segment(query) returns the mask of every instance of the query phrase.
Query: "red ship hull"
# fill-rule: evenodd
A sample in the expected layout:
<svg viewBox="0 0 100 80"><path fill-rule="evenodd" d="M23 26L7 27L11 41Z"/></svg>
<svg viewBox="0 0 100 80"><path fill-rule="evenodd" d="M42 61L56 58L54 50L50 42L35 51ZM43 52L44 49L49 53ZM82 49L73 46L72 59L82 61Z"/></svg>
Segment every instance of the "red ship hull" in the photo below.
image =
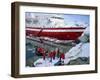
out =
<svg viewBox="0 0 100 80"><path fill-rule="evenodd" d="M80 35L81 37L81 35L84 31L85 28L80 27L76 27L72 28L73 27L69 28L37 28L27 27L26 30L26 36L31 36L44 37L55 38L59 40L76 40Z"/></svg>

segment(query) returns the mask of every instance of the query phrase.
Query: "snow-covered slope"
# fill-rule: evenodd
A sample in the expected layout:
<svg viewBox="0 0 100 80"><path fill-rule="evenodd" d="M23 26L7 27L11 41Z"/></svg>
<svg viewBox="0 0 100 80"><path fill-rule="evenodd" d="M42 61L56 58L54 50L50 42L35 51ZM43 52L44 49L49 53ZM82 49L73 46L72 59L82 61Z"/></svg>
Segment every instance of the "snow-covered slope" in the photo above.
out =
<svg viewBox="0 0 100 80"><path fill-rule="evenodd" d="M80 43L78 44L74 47L69 50L65 55L65 58L64 63L66 64L70 61L78 58L79 57L89 57L90 49L89 45L90 47L90 43Z"/></svg>

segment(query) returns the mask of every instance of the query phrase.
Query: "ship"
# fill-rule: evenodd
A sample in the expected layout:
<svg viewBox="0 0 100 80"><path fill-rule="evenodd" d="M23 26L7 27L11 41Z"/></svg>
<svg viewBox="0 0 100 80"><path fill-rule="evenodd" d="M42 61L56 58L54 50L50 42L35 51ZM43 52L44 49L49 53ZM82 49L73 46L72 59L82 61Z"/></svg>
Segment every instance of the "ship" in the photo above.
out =
<svg viewBox="0 0 100 80"><path fill-rule="evenodd" d="M52 38L59 40L75 40L79 37L81 36L84 31L86 27L83 27L83 26L76 23L74 26L64 26L64 18L61 16L57 15L53 15L53 16L48 17L50 18L46 17L44 18L43 16L41 20L41 17L37 16L36 15L33 19L32 17L30 18L26 18L26 36L28 36L33 37L31 36L38 37L45 37L53 39ZM43 21L47 22L45 24L44 26L43 24L44 22ZM39 23L42 22L42 24Z"/></svg>

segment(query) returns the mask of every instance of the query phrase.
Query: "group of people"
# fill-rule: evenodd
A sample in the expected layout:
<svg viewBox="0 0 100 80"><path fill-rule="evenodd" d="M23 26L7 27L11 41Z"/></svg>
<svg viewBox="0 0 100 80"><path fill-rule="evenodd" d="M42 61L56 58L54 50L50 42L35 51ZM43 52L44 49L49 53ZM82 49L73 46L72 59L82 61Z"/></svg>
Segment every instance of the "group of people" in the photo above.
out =
<svg viewBox="0 0 100 80"><path fill-rule="evenodd" d="M64 62L65 56L65 54L60 52L60 50L58 49L54 50L50 52L49 52L43 48L42 47L38 47L37 50L38 54L41 54L43 58L44 61L46 58L46 57L50 58L50 62L52 62L53 59L54 61L56 57L60 59L58 60Z"/></svg>

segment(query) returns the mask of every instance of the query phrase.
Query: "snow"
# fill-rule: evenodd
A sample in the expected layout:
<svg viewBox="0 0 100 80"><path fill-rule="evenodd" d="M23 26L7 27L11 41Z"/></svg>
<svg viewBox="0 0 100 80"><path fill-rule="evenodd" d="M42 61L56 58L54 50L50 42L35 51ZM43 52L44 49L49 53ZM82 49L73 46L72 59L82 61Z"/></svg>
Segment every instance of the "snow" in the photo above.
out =
<svg viewBox="0 0 100 80"><path fill-rule="evenodd" d="M89 52L90 54L90 43L86 43L82 45L82 51L80 55L78 56L81 57L89 57L90 56Z"/></svg>
<svg viewBox="0 0 100 80"><path fill-rule="evenodd" d="M79 57L89 57L90 49L89 50L90 46L89 48L90 44L91 43L81 43L77 44L74 48L73 46L65 55L65 58L64 63L66 64L71 60L77 59Z"/></svg>
<svg viewBox="0 0 100 80"><path fill-rule="evenodd" d="M43 58L41 58L34 62L35 67L43 67L54 66L54 64L55 64L60 60L56 57L54 61L52 58L52 62L50 62L50 58L46 58L44 61Z"/></svg>

